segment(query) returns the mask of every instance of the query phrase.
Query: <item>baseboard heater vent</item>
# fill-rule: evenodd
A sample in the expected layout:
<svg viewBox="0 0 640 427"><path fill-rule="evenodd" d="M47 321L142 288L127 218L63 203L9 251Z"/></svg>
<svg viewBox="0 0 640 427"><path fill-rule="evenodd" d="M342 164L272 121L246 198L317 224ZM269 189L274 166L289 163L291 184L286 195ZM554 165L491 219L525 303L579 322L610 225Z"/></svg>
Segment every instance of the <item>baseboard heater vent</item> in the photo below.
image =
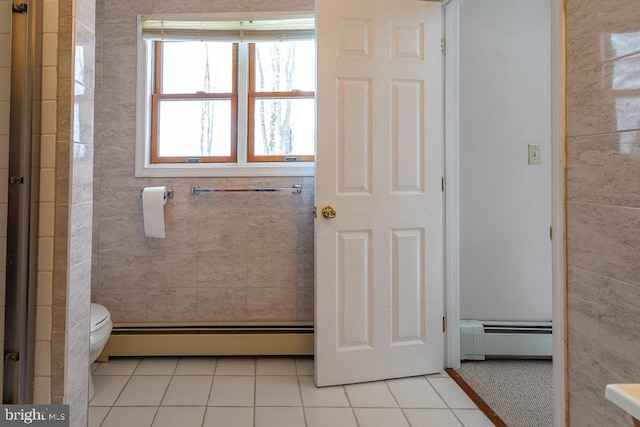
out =
<svg viewBox="0 0 640 427"><path fill-rule="evenodd" d="M529 357L534 358L550 358L553 353L552 322L508 322L490 321L460 320L461 360L483 360L487 357L524 358Z"/></svg>
<svg viewBox="0 0 640 427"><path fill-rule="evenodd" d="M108 342L98 361L104 361L113 356L229 356L252 355L312 355L314 351L314 325L281 325L271 324L267 325L182 326L160 326L156 325L138 326L115 326Z"/></svg>

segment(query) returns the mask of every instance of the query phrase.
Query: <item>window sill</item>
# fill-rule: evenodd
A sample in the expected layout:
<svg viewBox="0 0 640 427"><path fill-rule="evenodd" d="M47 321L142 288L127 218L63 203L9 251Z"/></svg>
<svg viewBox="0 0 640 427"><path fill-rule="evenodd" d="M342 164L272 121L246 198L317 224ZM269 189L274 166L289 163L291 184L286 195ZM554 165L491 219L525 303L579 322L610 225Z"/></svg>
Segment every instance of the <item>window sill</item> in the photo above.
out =
<svg viewBox="0 0 640 427"><path fill-rule="evenodd" d="M272 176L274 177L287 176L314 176L315 172L315 164L312 162L301 162L297 163L266 163L246 165L226 164L167 164L136 166L135 177L266 177Z"/></svg>

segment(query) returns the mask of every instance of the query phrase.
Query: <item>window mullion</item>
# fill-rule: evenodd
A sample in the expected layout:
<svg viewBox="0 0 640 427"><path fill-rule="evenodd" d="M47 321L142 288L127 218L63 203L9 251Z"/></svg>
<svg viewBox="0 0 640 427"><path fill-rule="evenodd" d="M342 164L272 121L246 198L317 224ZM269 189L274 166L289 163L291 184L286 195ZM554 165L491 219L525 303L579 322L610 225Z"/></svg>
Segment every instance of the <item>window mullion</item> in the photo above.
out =
<svg viewBox="0 0 640 427"><path fill-rule="evenodd" d="M239 166L246 166L248 157L247 147L248 135L248 104L249 82L249 61L248 48L249 44L245 42L239 43L238 56L238 116L237 139L238 143L237 148L237 162Z"/></svg>
<svg viewBox="0 0 640 427"><path fill-rule="evenodd" d="M158 94L162 93L162 52L163 46L161 41L155 41L154 44L155 51L154 60L154 93Z"/></svg>

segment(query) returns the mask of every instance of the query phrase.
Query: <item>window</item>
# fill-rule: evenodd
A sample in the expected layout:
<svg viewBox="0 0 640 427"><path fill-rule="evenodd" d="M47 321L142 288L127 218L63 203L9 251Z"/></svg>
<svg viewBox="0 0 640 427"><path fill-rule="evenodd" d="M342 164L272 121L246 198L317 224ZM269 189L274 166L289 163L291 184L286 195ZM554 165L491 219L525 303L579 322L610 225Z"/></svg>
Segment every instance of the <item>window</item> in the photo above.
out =
<svg viewBox="0 0 640 427"><path fill-rule="evenodd" d="M315 47L313 41L291 41L287 42L269 42L253 43L249 45L249 107L248 131L249 161L282 161L286 159L313 161L314 148L315 116L314 88L315 84Z"/></svg>
<svg viewBox="0 0 640 427"><path fill-rule="evenodd" d="M237 87L238 43L225 43L190 41L154 41L154 90L152 96L151 142L151 163L218 162L236 161L237 117L238 92Z"/></svg>
<svg viewBox="0 0 640 427"><path fill-rule="evenodd" d="M201 176L312 175L315 149L315 41L313 37L313 18L270 21L160 21L141 16L141 34L139 66L138 119L136 162L136 176Z"/></svg>

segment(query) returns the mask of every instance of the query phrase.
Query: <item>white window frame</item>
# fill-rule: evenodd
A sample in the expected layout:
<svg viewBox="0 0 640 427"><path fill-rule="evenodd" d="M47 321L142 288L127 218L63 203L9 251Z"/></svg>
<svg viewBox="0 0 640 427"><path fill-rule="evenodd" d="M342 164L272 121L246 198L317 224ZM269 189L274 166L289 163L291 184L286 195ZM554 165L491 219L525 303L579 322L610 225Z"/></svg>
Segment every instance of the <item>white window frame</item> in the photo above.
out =
<svg viewBox="0 0 640 427"><path fill-rule="evenodd" d="M142 36L142 18L152 19L216 21L263 20L309 18L315 15L286 12L269 12L267 13L172 15L146 15L137 17L137 70L135 172L135 177L244 177L267 176L314 176L316 162L248 162L247 143L247 126L237 126L237 161L233 163L171 163L153 164L150 159L151 135L151 103L153 64L153 42L144 40ZM248 43L242 42L238 52L238 93L248 93ZM238 96L238 123L247 123L248 111L248 98Z"/></svg>

